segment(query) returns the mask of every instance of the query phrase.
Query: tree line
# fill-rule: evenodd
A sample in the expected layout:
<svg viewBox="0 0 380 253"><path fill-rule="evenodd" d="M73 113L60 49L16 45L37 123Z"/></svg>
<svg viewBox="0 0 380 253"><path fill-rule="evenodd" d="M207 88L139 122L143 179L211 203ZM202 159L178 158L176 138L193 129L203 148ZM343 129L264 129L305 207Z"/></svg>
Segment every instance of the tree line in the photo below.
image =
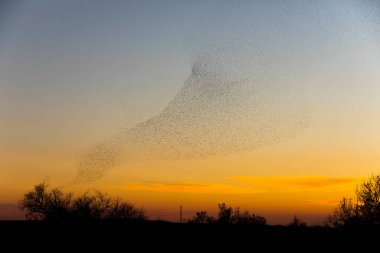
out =
<svg viewBox="0 0 380 253"><path fill-rule="evenodd" d="M219 210L217 219L212 216L208 215L207 211L203 211L197 212L193 218L188 221L189 223L208 224L212 223L229 224L240 224L263 225L267 225L267 220L263 217L258 215L252 214L248 211L241 211L239 207L235 208L228 206L224 203L217 205Z"/></svg>
<svg viewBox="0 0 380 253"><path fill-rule="evenodd" d="M65 193L61 190L57 188L47 191L47 183L41 183L36 185L33 190L25 194L21 202L21 209L26 211L26 218L30 220L45 220L49 221L74 220L131 220L142 221L146 219L146 217L143 210L137 208L131 203L124 201L119 198L113 198L100 191L95 191L94 195L87 192L75 198L72 193Z"/></svg>
<svg viewBox="0 0 380 253"><path fill-rule="evenodd" d="M60 221L61 220L112 220L145 221L147 218L143 210L137 208L131 203L124 201L119 198L113 198L100 191L96 191L92 194L87 192L75 198L72 193L64 193L61 189L57 188L48 191L48 187L46 183L41 183L34 186L33 190L26 193L21 201L21 209L25 211L27 219L36 220ZM359 225L380 225L380 175L373 175L358 186L355 191L355 197L343 197L326 220L325 225L332 227L343 227ZM221 224L237 224L266 225L267 221L265 217L251 213L248 211L243 211L238 207L234 208L223 203L218 204L219 211L217 217L210 216L206 211L201 211L197 212L187 223L208 224L218 223ZM293 219L288 225L291 226L306 226L306 224L295 215Z"/></svg>

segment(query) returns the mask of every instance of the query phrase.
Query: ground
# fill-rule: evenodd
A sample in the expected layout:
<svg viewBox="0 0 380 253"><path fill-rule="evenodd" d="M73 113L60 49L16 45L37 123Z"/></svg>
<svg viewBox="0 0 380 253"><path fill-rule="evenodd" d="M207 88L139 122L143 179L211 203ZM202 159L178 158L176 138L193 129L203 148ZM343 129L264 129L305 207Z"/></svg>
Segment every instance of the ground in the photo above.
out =
<svg viewBox="0 0 380 253"><path fill-rule="evenodd" d="M148 250L175 250L179 252L202 252L207 250L212 252L228 250L232 252L240 251L251 252L276 249L308 252L313 251L323 252L332 250L336 251L360 249L360 253L366 248L375 247L380 231L380 227L361 227L341 229L336 229L321 227L296 227L274 226L227 225L213 224L209 225L199 224L183 224L163 222L132 223L122 222L91 222L69 223L55 223L20 221L1 221L0 226L0 231L3 248L10 246L12 250L17 252L23 249L55 252L56 251L62 252L83 250L90 251L121 249L125 251L144 252Z"/></svg>

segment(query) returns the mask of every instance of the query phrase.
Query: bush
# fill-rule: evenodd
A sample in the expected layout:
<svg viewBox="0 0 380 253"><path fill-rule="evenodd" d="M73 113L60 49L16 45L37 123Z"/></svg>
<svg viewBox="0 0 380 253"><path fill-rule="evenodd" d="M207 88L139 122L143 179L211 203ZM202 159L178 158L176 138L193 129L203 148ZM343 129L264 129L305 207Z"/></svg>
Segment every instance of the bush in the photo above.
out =
<svg viewBox="0 0 380 253"><path fill-rule="evenodd" d="M302 221L296 214L293 218L293 219L288 225L288 226L293 227L305 227L307 226L306 222Z"/></svg>
<svg viewBox="0 0 380 253"><path fill-rule="evenodd" d="M215 218L211 216L208 215L206 211L199 211L201 212L196 212L196 214L193 218L188 221L190 223L204 224L215 223Z"/></svg>
<svg viewBox="0 0 380 253"><path fill-rule="evenodd" d="M218 205L219 211L218 215L218 219L208 215L206 211L197 212L195 216L188 222L193 223L209 223L232 224L242 224L261 225L265 225L267 222L264 217L253 214L251 214L247 211L241 212L239 207L233 209L232 207L228 206L224 203Z"/></svg>

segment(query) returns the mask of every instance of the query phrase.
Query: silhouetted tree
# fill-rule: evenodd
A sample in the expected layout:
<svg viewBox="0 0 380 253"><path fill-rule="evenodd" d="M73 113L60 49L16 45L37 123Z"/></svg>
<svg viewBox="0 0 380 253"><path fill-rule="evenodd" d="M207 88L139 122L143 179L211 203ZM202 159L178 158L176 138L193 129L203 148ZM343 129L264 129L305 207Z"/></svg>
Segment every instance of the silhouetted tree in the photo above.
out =
<svg viewBox="0 0 380 253"><path fill-rule="evenodd" d="M144 220L145 216L143 211L134 207L135 206L118 198L114 199L105 194L100 191L95 191L95 195L91 195L87 192L76 198L73 198L71 193L65 194L61 190L56 188L49 192L48 193L46 183L42 183L35 186L33 190L25 194L23 199L21 202L21 208L26 211L27 219L60 220L68 219L77 220Z"/></svg>
<svg viewBox="0 0 380 253"><path fill-rule="evenodd" d="M195 223L202 224L211 223L215 223L215 218L211 216L208 215L206 211L199 211L201 212L196 212L196 214L192 219L187 222L191 223Z"/></svg>
<svg viewBox="0 0 380 253"><path fill-rule="evenodd" d="M46 200L47 211L45 214L45 219L51 220L55 220L66 219L70 217L70 213L72 202L72 194L70 193L66 194L61 191L60 189L56 188L47 194L47 202Z"/></svg>
<svg viewBox="0 0 380 253"><path fill-rule="evenodd" d="M231 207L226 207L228 206L224 203L220 204L218 204L219 211L218 216L217 222L219 223L226 224L230 224L232 220L232 216L233 208Z"/></svg>
<svg viewBox="0 0 380 253"><path fill-rule="evenodd" d="M249 224L260 225L266 225L267 223L267 221L265 217L257 215L251 215L253 216L251 220L251 223Z"/></svg>
<svg viewBox="0 0 380 253"><path fill-rule="evenodd" d="M355 191L356 198L348 198L344 197L333 211L331 215L327 218L327 224L335 227L351 225L356 225L360 224L365 225L380 225L380 175L374 176L373 174L369 179L365 180Z"/></svg>
<svg viewBox="0 0 380 253"><path fill-rule="evenodd" d="M145 219L145 215L142 209L136 209L133 205L118 198L116 200L112 201L112 203L107 211L106 216L107 219L116 220L126 220L130 219L139 220L143 220Z"/></svg>
<svg viewBox="0 0 380 253"><path fill-rule="evenodd" d="M102 219L109 218L109 213L114 205L117 204L115 200L114 202L113 199L105 193L102 192L96 189L95 193L93 207L93 214L94 218L98 219ZM122 202L119 200L117 200L117 202Z"/></svg>
<svg viewBox="0 0 380 253"><path fill-rule="evenodd" d="M34 219L36 220L45 218L45 217L47 213L48 199L48 195L46 191L47 186L46 183L41 183L35 186L34 185L34 190L25 194L23 199L21 205L22 210L26 210L27 211L26 215L27 219Z"/></svg>
<svg viewBox="0 0 380 253"><path fill-rule="evenodd" d="M91 196L90 196L88 192L87 192L73 200L71 213L72 213L74 218L77 219L84 220L88 220L98 218L95 214L95 197Z"/></svg>
<svg viewBox="0 0 380 253"><path fill-rule="evenodd" d="M358 207L355 203L354 205L352 198L349 198L343 197L336 208L333 210L332 214L328 217L327 221L327 225L330 225L334 227L339 227L345 225L355 224L359 223L359 218Z"/></svg>
<svg viewBox="0 0 380 253"><path fill-rule="evenodd" d="M373 175L369 179L362 183L362 185L356 189L357 206L359 215L362 223L369 224L380 224L380 175L375 176Z"/></svg>
<svg viewBox="0 0 380 253"><path fill-rule="evenodd" d="M305 227L307 226L306 222L302 221L296 214L293 218L293 219L288 225L288 226L293 227Z"/></svg>
<svg viewBox="0 0 380 253"><path fill-rule="evenodd" d="M245 211L241 212L239 207L238 207L234 209L232 207L228 206L224 203L218 205L219 210L217 222L219 223L226 224L244 224L261 225L265 225L267 222L265 218L261 216L253 214L250 214L249 211Z"/></svg>
<svg viewBox="0 0 380 253"><path fill-rule="evenodd" d="M238 207L236 208L235 208L232 214L231 221L232 224L249 224L260 225L264 225L266 224L266 220L264 217L253 214L250 214L249 211L247 211L241 212L239 207Z"/></svg>

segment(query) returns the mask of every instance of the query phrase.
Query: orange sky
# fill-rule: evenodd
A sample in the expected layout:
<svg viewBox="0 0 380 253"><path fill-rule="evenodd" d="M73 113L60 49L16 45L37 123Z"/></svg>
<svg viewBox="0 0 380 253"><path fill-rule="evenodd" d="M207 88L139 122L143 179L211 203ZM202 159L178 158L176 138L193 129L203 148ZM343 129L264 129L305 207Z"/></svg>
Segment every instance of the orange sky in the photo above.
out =
<svg viewBox="0 0 380 253"><path fill-rule="evenodd" d="M216 216L217 204L224 202L234 207L239 206L252 212L265 216L271 224L286 224L296 214L311 224L321 224L324 219L343 196L352 196L357 185L366 177L380 172L380 140L377 130L379 122L373 118L364 116L359 120L341 116L339 120L331 118L325 111L320 113L314 112L314 123L294 138L283 142L274 144L249 152L214 158L199 160L187 160L165 161L148 160L144 162L123 162L98 181L92 183L72 184L81 150L81 137L77 141L76 148L64 147L50 148L49 140L42 140L40 148L32 149L26 145L24 149L2 149L0 153L0 197L1 207L0 218L21 217L18 211L14 213L9 210L15 210L14 205L22 198L22 194L29 190L38 182L46 181L53 187L61 187L66 191L71 191L78 194L90 189L100 189L112 195L119 196L146 210L148 217L178 221L179 205L183 206L185 220L191 218L197 210L206 210Z"/></svg>
<svg viewBox="0 0 380 253"><path fill-rule="evenodd" d="M224 157L194 161L154 161L123 163L96 182L83 184L71 184L75 171L76 153L72 152L72 156L60 156L54 153L47 158L44 154L24 155L21 160L11 156L2 160L2 166L9 168L1 177L0 188L2 203L14 203L21 198L23 193L40 181L45 180L53 187L57 186L77 194L90 189L100 189L112 195L121 197L146 210L148 216L153 219L178 220L179 205L183 206L185 220L191 218L196 211L205 210L216 216L218 203L224 202L234 207L239 206L250 211L267 217L271 224L286 224L296 214L311 224L321 224L323 220L343 196L352 196L357 185L365 178L373 173L377 173L376 169L380 161L377 149L368 148L366 152L359 150L357 146L335 142L325 148L308 135L307 131L298 138L282 143L276 144L247 153L232 155ZM10 214L3 211L1 215L5 217ZM22 177L16 169L24 171Z"/></svg>

